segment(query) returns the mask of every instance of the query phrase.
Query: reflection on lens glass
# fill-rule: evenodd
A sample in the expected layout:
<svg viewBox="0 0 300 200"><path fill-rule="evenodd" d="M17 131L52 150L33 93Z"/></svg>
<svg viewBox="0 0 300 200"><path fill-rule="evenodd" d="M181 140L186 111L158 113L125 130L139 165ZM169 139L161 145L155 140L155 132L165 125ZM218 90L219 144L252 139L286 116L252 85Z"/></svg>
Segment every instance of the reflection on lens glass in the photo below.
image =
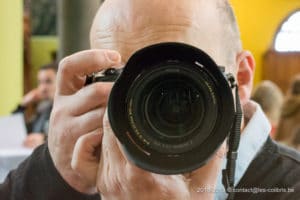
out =
<svg viewBox="0 0 300 200"><path fill-rule="evenodd" d="M147 99L145 103L145 114L149 124L161 137L182 137L188 135L198 128L201 122L203 114L203 103L201 100L201 91L189 80L182 76L178 75L174 76L165 78L164 76L164 80L157 81L151 92L149 94Z"/></svg>
<svg viewBox="0 0 300 200"><path fill-rule="evenodd" d="M186 152L204 142L206 138L210 135L212 129L215 125L217 112L217 107L211 106L214 98L214 93L209 92L214 89L214 85L210 82L205 70L203 70L197 66L193 68L183 63L179 64L172 61L167 63L163 63L163 67L159 66L144 74L143 73L135 79L133 86L128 92L127 107L127 111L131 129L134 137L141 141L141 145L155 151L165 153L179 153Z"/></svg>
<svg viewBox="0 0 300 200"><path fill-rule="evenodd" d="M192 91L188 88L183 88L176 86L175 87L170 89L171 90L166 90L162 89L159 100L158 101L158 106L156 106L160 109L157 111L161 113L161 118L167 123L173 124L176 123L182 123L188 116L188 114L190 114L192 110L192 105L193 101L192 96Z"/></svg>

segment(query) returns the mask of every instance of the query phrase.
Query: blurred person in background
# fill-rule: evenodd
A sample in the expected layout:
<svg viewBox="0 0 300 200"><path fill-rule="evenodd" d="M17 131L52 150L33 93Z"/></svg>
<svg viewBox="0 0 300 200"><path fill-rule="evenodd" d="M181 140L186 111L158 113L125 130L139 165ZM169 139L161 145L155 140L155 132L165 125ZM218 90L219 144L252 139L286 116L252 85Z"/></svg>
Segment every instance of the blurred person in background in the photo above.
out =
<svg viewBox="0 0 300 200"><path fill-rule="evenodd" d="M300 94L300 74L299 74L297 75L293 78L293 79L290 87L288 92L288 96L299 96Z"/></svg>
<svg viewBox="0 0 300 200"><path fill-rule="evenodd" d="M56 61L47 65L42 66L39 70L37 76L38 84L37 88L33 89L24 96L21 102L15 110L14 113L18 113L20 112L25 113L26 109L30 106L36 104L36 109L34 115L30 119L26 119L26 124L28 135L24 142L24 146L31 148L35 148L44 142L48 132L49 121L50 115L52 108L54 96L56 88L56 76L58 65Z"/></svg>
<svg viewBox="0 0 300 200"><path fill-rule="evenodd" d="M272 126L272 129L270 134L273 139L274 137L278 123L280 117L280 113L284 98L283 94L279 87L273 82L268 80L265 80L260 83L253 91L251 99L257 102L261 106Z"/></svg>
<svg viewBox="0 0 300 200"><path fill-rule="evenodd" d="M281 115L276 134L276 140L282 142L286 144L292 144L293 138L296 137L295 135L300 126L300 75L297 75L292 81L290 88L289 88L287 96L282 107Z"/></svg>

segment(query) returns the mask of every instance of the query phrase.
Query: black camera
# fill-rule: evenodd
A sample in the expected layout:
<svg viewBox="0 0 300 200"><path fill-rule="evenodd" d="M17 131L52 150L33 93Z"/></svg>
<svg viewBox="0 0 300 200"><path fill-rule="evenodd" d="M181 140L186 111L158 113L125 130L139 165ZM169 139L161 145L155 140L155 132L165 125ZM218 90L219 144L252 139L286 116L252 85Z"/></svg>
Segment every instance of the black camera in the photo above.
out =
<svg viewBox="0 0 300 200"><path fill-rule="evenodd" d="M225 75L224 68L220 67L203 51L187 44L170 42L172 43L161 43L143 48L132 55L122 70L110 69L92 77L92 81L115 81L108 101L108 115L111 126L116 136L122 145L128 159L136 165L151 172L162 174L177 174L192 171L204 165L220 146L229 134L232 128L235 116L235 108L230 79Z"/></svg>

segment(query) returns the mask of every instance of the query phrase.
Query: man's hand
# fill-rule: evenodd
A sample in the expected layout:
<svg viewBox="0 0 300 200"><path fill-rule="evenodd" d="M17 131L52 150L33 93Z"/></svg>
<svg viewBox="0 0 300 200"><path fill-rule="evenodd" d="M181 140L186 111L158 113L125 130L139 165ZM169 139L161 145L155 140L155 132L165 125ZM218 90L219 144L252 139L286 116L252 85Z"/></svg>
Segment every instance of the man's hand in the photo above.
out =
<svg viewBox="0 0 300 200"><path fill-rule="evenodd" d="M50 154L55 166L61 175L72 187L81 192L86 193L92 193L96 192L95 186L91 187L87 178L82 176L71 168L71 160L75 144L79 137L89 133L97 132L102 126L102 121L107 101L112 85L111 83L95 83L84 87L86 75L119 65L121 60L119 55L116 51L102 50L89 50L74 54L62 60L59 66L57 77L57 88L52 113L50 118L48 142Z"/></svg>
<svg viewBox="0 0 300 200"><path fill-rule="evenodd" d="M191 173L182 175L161 175L148 172L135 166L127 160L116 138L113 133L108 121L106 114L103 121L103 136L101 136L101 130L80 137L76 144L72 160L72 167L83 177L87 177L90 185L97 185L98 190L101 194L102 199L139 200L139 199L148 200L160 199L184 200L204 199L206 200L213 199L216 185L217 176L220 171L223 158L226 153L226 148L225 143L207 164L199 169ZM98 156L100 144L101 146L101 156ZM209 189L209 191L203 192L205 189ZM101 145L101 137L103 138Z"/></svg>
<svg viewBox="0 0 300 200"><path fill-rule="evenodd" d="M41 100L42 96L40 90L37 88L36 88L32 90L26 94L23 98L21 102L21 105L25 107L33 103L39 102Z"/></svg>
<svg viewBox="0 0 300 200"><path fill-rule="evenodd" d="M40 145L44 143L45 139L45 135L42 133L30 133L26 138L23 144L24 144L25 147L31 148L35 148Z"/></svg>

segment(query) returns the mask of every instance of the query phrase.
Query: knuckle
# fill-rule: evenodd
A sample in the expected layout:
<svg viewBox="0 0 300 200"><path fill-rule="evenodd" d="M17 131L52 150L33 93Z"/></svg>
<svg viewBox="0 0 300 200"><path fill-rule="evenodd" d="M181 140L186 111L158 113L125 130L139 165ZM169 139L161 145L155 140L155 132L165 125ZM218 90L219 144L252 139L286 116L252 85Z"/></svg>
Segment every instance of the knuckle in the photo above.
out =
<svg viewBox="0 0 300 200"><path fill-rule="evenodd" d="M69 69L72 64L71 65L72 61L71 63L71 58L72 57L68 56L66 57L60 61L58 70L60 73L61 74L65 75L69 73Z"/></svg>
<svg viewBox="0 0 300 200"><path fill-rule="evenodd" d="M98 82L94 84L94 88L95 94L97 94L98 95L103 93L104 91L103 85L100 83L102 82Z"/></svg>
<svg viewBox="0 0 300 200"><path fill-rule="evenodd" d="M72 137L72 131L70 127L71 127L73 126L68 126L64 128L64 132L63 130L60 135L58 137L59 143L60 145L64 145L66 142L67 141L71 142L72 144L72 140L69 139Z"/></svg>
<svg viewBox="0 0 300 200"><path fill-rule="evenodd" d="M93 60L97 60L98 62L99 58L103 55L102 54L98 52L100 51L93 51L93 50L88 53L90 53L89 57Z"/></svg>
<svg viewBox="0 0 300 200"><path fill-rule="evenodd" d="M106 55L106 50L99 50L95 51L91 51L91 55L90 55L92 59L96 61L98 63L104 66L105 66L109 61Z"/></svg>
<svg viewBox="0 0 300 200"><path fill-rule="evenodd" d="M99 83L95 85L95 99L96 97L98 101L99 100L103 103L101 104L106 104L108 100L109 95L109 91L107 89L104 85L101 85L101 83Z"/></svg>
<svg viewBox="0 0 300 200"><path fill-rule="evenodd" d="M101 100L102 95L103 91L103 87L102 87L101 83L97 82L97 83L92 84L87 95L89 99Z"/></svg>
<svg viewBox="0 0 300 200"><path fill-rule="evenodd" d="M63 108L58 106L54 106L51 113L51 120L53 124L54 125L59 124L64 117L65 113L64 109Z"/></svg>
<svg viewBox="0 0 300 200"><path fill-rule="evenodd" d="M72 136L72 132L74 131L73 124L71 121L72 120L68 120L68 116L66 116L64 109L59 107L54 107L56 108L53 108L50 120L50 125L52 128L52 129L51 133L59 145L63 145L67 142L65 141L70 141L70 139ZM68 123L64 123L67 121L69 121Z"/></svg>
<svg viewBox="0 0 300 200"><path fill-rule="evenodd" d="M79 98L83 98L89 100L87 101L96 102L102 102L103 100L104 93L103 86L102 87L101 82L97 82L92 84L87 86L87 87L77 91L77 92L76 96Z"/></svg>
<svg viewBox="0 0 300 200"><path fill-rule="evenodd" d="M110 54L110 52L111 50L102 49L102 50L95 52L94 51L95 55L93 58L98 62L96 63L102 64L102 67L105 68L113 67L117 62L116 60L112 60Z"/></svg>

